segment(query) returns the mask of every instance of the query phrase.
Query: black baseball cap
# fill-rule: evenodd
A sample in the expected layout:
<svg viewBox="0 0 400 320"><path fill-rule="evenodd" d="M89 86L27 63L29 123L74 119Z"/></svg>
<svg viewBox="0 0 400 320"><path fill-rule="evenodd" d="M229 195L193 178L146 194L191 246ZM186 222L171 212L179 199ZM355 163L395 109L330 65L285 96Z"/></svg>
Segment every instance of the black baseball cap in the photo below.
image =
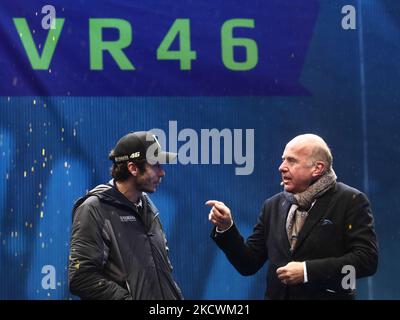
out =
<svg viewBox="0 0 400 320"><path fill-rule="evenodd" d="M171 163L177 157L177 153L163 151L154 133L150 131L140 131L138 132L131 132L122 137L116 144L109 157L110 160L117 164L129 161L135 161L146 160L150 164L162 163L160 164Z"/></svg>

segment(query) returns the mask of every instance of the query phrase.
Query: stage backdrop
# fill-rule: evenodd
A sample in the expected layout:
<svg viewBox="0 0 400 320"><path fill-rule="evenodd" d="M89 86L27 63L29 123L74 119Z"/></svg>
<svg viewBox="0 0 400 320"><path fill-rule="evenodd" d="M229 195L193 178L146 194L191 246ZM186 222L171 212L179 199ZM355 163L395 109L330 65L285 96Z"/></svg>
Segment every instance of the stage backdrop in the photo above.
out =
<svg viewBox="0 0 400 320"><path fill-rule="evenodd" d="M166 166L166 177L152 198L159 209L168 239L175 276L186 299L262 299L265 288L265 267L254 276L244 277L237 273L209 237L211 226L207 218L209 210L203 203L209 199L220 199L231 207L235 221L245 236L250 234L264 200L281 190L278 168L285 143L297 134L312 132L322 136L329 143L334 155L334 167L339 179L365 192L371 200L380 246L380 265L375 277L357 282L360 299L399 299L400 239L400 202L398 181L400 164L399 107L400 5L398 0L303 0L236 0L192 1L188 0L98 1L27 1L3 1L0 5L0 299L71 299L67 282L67 267L72 205L74 200L96 185L108 181L110 164L107 155L119 137L130 131L155 129L165 134L164 147L180 151L180 163ZM220 135L220 144L206 137L206 132Z"/></svg>

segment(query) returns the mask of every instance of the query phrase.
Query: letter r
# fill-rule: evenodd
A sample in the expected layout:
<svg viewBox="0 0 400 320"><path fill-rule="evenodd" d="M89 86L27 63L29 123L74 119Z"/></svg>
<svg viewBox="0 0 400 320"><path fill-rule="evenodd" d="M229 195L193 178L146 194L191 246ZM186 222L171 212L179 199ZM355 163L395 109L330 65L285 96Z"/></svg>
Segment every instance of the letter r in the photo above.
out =
<svg viewBox="0 0 400 320"><path fill-rule="evenodd" d="M133 70L135 69L133 65L122 50L130 45L132 41L132 28L128 21L121 19L100 19L94 18L89 20L90 55L90 70L103 70L103 51L108 51L121 69L124 70ZM103 28L115 28L119 30L119 39L115 41L103 41L102 36L102 32Z"/></svg>

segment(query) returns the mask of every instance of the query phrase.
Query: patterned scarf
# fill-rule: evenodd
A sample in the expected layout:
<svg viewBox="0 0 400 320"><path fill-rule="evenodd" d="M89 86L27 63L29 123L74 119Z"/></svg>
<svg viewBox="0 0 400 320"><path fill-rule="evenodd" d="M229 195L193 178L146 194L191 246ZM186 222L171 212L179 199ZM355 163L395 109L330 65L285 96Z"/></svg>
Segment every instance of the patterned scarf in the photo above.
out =
<svg viewBox="0 0 400 320"><path fill-rule="evenodd" d="M313 204L316 199L324 194L335 184L337 177L332 168L304 191L297 194L292 194L285 191L285 196L292 204L287 217L286 226L287 233L291 248L290 250L293 251L295 247L298 237L300 231L303 226L308 214L311 209Z"/></svg>
<svg viewBox="0 0 400 320"><path fill-rule="evenodd" d="M286 198L290 203L295 204L301 209L305 210L309 210L314 200L321 196L325 193L335 184L337 177L333 169L330 169L316 181L311 185L304 191L300 193L295 194L284 192Z"/></svg>

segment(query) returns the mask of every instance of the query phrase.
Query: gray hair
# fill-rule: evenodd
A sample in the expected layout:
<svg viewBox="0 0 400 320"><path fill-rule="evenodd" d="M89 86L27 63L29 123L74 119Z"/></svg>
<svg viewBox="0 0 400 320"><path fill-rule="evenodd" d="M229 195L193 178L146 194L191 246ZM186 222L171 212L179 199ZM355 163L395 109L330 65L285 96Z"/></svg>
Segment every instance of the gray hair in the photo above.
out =
<svg viewBox="0 0 400 320"><path fill-rule="evenodd" d="M333 157L331 151L326 142L322 138L317 135L313 134L304 134L297 136L290 141L292 142L299 143L303 143L308 145L312 148L311 155L311 160L313 164L317 161L321 161L324 162L327 172L332 171Z"/></svg>
<svg viewBox="0 0 400 320"><path fill-rule="evenodd" d="M319 161L323 161L327 169L329 172L332 168L333 161L333 157L330 149L326 143L324 142L325 143L320 145L318 144L313 147L311 158L312 157L312 162Z"/></svg>

